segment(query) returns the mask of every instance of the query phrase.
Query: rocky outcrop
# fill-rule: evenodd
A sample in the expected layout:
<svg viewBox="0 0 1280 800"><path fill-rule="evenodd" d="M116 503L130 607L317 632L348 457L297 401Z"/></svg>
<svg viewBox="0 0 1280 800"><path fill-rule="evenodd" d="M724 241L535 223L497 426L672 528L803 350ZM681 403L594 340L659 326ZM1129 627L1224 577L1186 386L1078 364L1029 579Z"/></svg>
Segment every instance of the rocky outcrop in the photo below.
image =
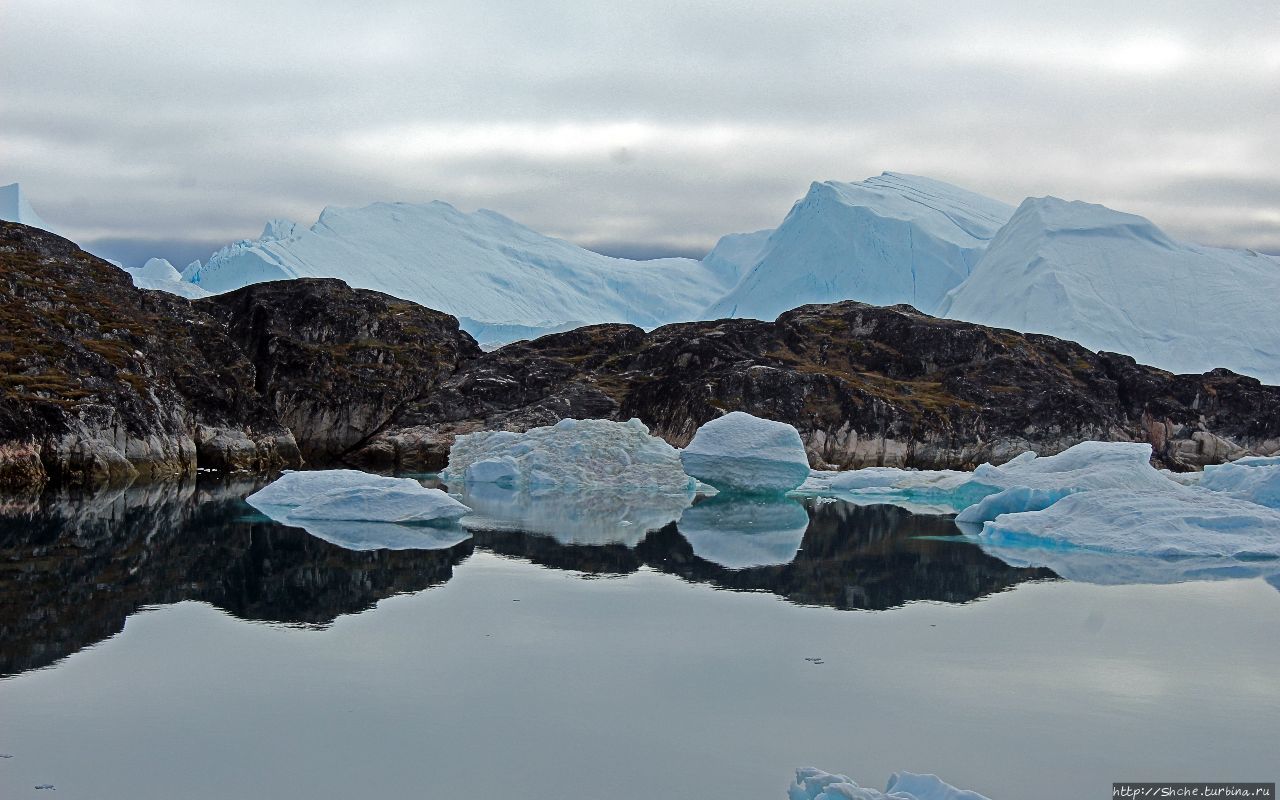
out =
<svg viewBox="0 0 1280 800"><path fill-rule="evenodd" d="M255 387L297 439L307 462L328 464L382 434L406 405L427 399L443 379L453 374L462 362L480 356L480 348L452 316L373 291L352 289L334 278L258 284L199 303L199 307L221 318L233 339L255 366Z"/></svg>
<svg viewBox="0 0 1280 800"><path fill-rule="evenodd" d="M1115 354L1095 353L1071 342L931 317L906 306L880 307L844 302L796 309L771 322L727 320L669 325L648 333L627 325L599 325L513 344L468 362L432 395L408 405L369 445L380 457L392 451L400 468L434 468L444 461L452 436L482 428L522 430L566 417L639 418L674 445L683 447L702 423L733 409L787 422L799 429L813 466L848 468L882 465L928 468L970 468L985 461L1001 462L1027 449L1053 454L1083 440L1150 441L1160 465L1185 470L1250 453L1280 452L1280 389L1221 369L1201 376L1176 376ZM357 463L365 454L358 449L348 456Z"/></svg>
<svg viewBox="0 0 1280 800"><path fill-rule="evenodd" d="M254 369L217 319L194 310L188 301L164 293L136 290L127 274L51 233L12 223L0 223L0 487L35 487L47 481L65 485L107 485L192 473L197 465L238 469L266 469L299 463L295 440L254 390Z"/></svg>

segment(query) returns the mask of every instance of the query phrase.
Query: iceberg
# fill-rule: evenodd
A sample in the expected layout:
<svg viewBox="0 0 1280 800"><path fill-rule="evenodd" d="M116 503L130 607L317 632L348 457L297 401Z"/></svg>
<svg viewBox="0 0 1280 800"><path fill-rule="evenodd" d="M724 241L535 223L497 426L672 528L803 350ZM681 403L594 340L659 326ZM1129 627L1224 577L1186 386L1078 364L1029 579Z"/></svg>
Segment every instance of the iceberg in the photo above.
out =
<svg viewBox="0 0 1280 800"><path fill-rule="evenodd" d="M712 420L699 427L689 445L678 455L684 471L719 490L754 493L783 493L800 487L809 476L808 458L802 441L794 426L735 411Z"/></svg>
<svg viewBox="0 0 1280 800"><path fill-rule="evenodd" d="M708 307L705 318L740 317L772 320L783 312L804 304L855 300L878 305L910 304L931 314L950 291L970 276L992 237L1014 212L1011 206L924 176L887 173L856 183L829 182L813 183L807 195L795 204L780 226L768 237L736 287ZM725 241L721 260L750 257L755 240Z"/></svg>
<svg viewBox="0 0 1280 800"><path fill-rule="evenodd" d="M1274 312L1275 298L1280 296L1280 258L1252 252L1199 246L1176 241L1145 218L1092 204L1045 197L1026 199L991 242L970 276L951 292L936 312L942 316L1022 331L1048 334L1080 343L1091 349L1121 352L1142 362L1180 373L1200 373L1222 366L1272 384L1280 382L1280 316Z"/></svg>
<svg viewBox="0 0 1280 800"><path fill-rule="evenodd" d="M151 258L140 268L121 267L131 278L137 288L164 291L190 299L197 299L210 296L210 293L200 287L183 280L181 275L168 260L161 258Z"/></svg>
<svg viewBox="0 0 1280 800"><path fill-rule="evenodd" d="M276 522L302 528L312 535L350 550L401 549L435 550L451 547L468 538L469 534L455 524L472 510L438 489L430 489L411 479L386 477L353 470L318 470L314 471L287 471L277 480L246 498L248 503Z"/></svg>
<svg viewBox="0 0 1280 800"><path fill-rule="evenodd" d="M612 487L584 489L560 488L521 490L494 483L466 483L462 501L475 511L462 522L470 530L516 531L550 536L563 545L599 545L618 544L634 548L651 531L658 530L679 519L694 497L692 490L668 492Z"/></svg>
<svg viewBox="0 0 1280 800"><path fill-rule="evenodd" d="M1280 509L1280 458L1247 457L1226 464L1206 466L1198 485L1203 488L1275 509Z"/></svg>
<svg viewBox="0 0 1280 800"><path fill-rule="evenodd" d="M1069 495L1043 510L1004 514L984 524L976 539L983 549L1011 564L1047 566L1065 577L1096 583L1141 582L1161 583L1227 577L1273 576L1280 573L1280 511L1208 489L1175 485L1169 491L1145 494L1126 489L1100 489Z"/></svg>
<svg viewBox="0 0 1280 800"><path fill-rule="evenodd" d="M0 187L0 220L18 223L45 230L51 230L48 226L35 211L25 196L19 183L14 183Z"/></svg>
<svg viewBox="0 0 1280 800"><path fill-rule="evenodd" d="M647 427L636 418L623 423L606 420L563 419L551 426L533 428L523 433L504 431L485 431L458 436L450 450L448 466L442 476L448 484L495 483L517 489L560 487L580 489L603 488L642 488L659 492L680 493L693 490L695 483L683 470L679 453L662 439L650 435Z"/></svg>
<svg viewBox="0 0 1280 800"><path fill-rule="evenodd" d="M724 493L698 502L685 510L676 527L698 557L730 569L740 569L788 564L794 560L799 551L809 524L809 515L800 503L785 497L736 496Z"/></svg>
<svg viewBox="0 0 1280 800"><path fill-rule="evenodd" d="M457 316L465 329L489 345L587 323L622 322L650 328L670 322L693 319L731 286L732 274L683 257L638 261L609 257L538 233L494 211L465 212L439 201L425 204L376 203L363 208L326 208L310 229L280 219L268 223L262 237L230 244L184 274L187 280L215 294L265 281L310 277L339 278L354 287L376 290Z"/></svg>
<svg viewBox="0 0 1280 800"><path fill-rule="evenodd" d="M788 800L989 800L984 796L972 791L958 789L943 781L935 775L898 772L891 774L884 792L861 787L848 776L828 773L814 768L801 768L796 770L796 778L788 790Z"/></svg>

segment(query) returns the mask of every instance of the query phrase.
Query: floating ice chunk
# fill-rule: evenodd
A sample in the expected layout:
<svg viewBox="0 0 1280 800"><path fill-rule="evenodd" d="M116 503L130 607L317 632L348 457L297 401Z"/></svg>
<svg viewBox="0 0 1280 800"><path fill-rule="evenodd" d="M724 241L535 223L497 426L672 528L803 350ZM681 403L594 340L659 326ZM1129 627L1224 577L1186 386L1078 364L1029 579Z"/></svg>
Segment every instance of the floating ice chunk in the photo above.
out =
<svg viewBox="0 0 1280 800"><path fill-rule="evenodd" d="M892 774L884 792L862 787L846 775L832 774L813 768L796 769L796 778L788 791L788 800L989 800L985 796L966 790L961 790L944 782L935 775L898 772Z"/></svg>
<svg viewBox="0 0 1280 800"><path fill-rule="evenodd" d="M617 544L634 547L651 531L659 529L677 520L694 497L692 490L665 492L620 487L585 489L556 488L539 490L521 490L494 483L466 483L463 501L476 512L463 523L472 530L513 530L550 536L565 545L594 545Z"/></svg>
<svg viewBox="0 0 1280 800"><path fill-rule="evenodd" d="M800 548L809 523L808 513L802 505L788 498L720 494L687 508L681 517L677 527L697 556L730 569L787 564L794 560Z"/></svg>
<svg viewBox="0 0 1280 800"><path fill-rule="evenodd" d="M375 522L418 523L455 521L472 510L439 489L427 488L410 479L396 479L404 482L397 485L385 486L368 486L330 490L312 498L307 502L294 507L288 514L292 520L353 520Z"/></svg>
<svg viewBox="0 0 1280 800"><path fill-rule="evenodd" d="M355 488L377 488L401 486L407 482L417 484L412 479L387 477L350 469L314 470L299 471L287 470L275 481L245 499L248 503L260 509L264 506L294 507L308 503L320 495L333 490Z"/></svg>
<svg viewBox="0 0 1280 800"><path fill-rule="evenodd" d="M287 524L302 528L311 535L347 550L358 551L387 550L446 550L472 537L470 532L456 524L428 526L381 522L367 522L343 520L321 520L317 519L299 520L288 518Z"/></svg>
<svg viewBox="0 0 1280 800"><path fill-rule="evenodd" d="M795 428L788 424L760 418L743 412L730 412L701 426L680 456L685 472L721 490L763 493L783 493L799 487L809 476L808 459L801 439Z"/></svg>
<svg viewBox="0 0 1280 800"><path fill-rule="evenodd" d="M985 524L978 540L985 545L1047 549L1080 548L1109 554L1167 559L1216 558L1224 568L1228 560L1256 566L1258 561L1280 559L1280 511L1206 489L1176 486L1172 491L1143 494L1126 488L1088 491L1067 496L1044 510L1005 514Z"/></svg>
<svg viewBox="0 0 1280 800"><path fill-rule="evenodd" d="M448 483L497 482L517 488L555 487L580 488L631 487L678 493L693 489L694 483L682 470L678 451L661 439L650 435L647 427L636 418L624 423L602 420L564 419L551 426L534 428L524 433L486 431L458 436L451 449L448 468L442 475Z"/></svg>
<svg viewBox="0 0 1280 800"><path fill-rule="evenodd" d="M1198 485L1206 489L1225 494L1238 499L1248 500L1271 508L1280 509L1280 458L1246 458L1231 463L1207 466Z"/></svg>

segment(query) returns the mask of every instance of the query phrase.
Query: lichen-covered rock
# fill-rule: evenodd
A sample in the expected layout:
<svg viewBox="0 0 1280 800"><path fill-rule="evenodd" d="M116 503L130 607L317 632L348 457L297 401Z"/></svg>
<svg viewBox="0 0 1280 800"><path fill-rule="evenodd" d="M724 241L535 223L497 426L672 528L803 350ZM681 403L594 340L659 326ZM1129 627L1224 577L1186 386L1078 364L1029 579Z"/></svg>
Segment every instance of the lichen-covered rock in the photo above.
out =
<svg viewBox="0 0 1280 800"><path fill-rule="evenodd" d="M51 233L13 223L0 223L0 483L12 488L50 483L95 486L190 474L198 464L268 468L298 464L299 455L291 435L254 389L254 368L228 336L224 325L175 296L136 289L125 273ZM221 439L201 433L214 428L228 433Z"/></svg>

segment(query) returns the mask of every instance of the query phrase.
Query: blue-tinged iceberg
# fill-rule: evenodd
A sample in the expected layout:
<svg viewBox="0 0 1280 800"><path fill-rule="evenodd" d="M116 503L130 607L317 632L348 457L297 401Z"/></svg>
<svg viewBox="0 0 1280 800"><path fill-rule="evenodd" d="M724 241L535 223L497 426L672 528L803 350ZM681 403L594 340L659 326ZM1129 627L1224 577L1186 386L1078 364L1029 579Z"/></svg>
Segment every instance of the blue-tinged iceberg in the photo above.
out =
<svg viewBox="0 0 1280 800"><path fill-rule="evenodd" d="M783 493L799 487L809 476L808 458L802 441L794 426L784 423L760 418L744 412L734 411L712 420L699 427L689 445L679 455L684 471L719 490L754 493Z"/></svg>
<svg viewBox="0 0 1280 800"><path fill-rule="evenodd" d="M932 774L918 774L907 772L898 772L891 774L884 792L860 786L846 775L829 773L813 768L796 769L796 777L787 794L788 800L989 800L984 796L972 791L958 789Z"/></svg>

